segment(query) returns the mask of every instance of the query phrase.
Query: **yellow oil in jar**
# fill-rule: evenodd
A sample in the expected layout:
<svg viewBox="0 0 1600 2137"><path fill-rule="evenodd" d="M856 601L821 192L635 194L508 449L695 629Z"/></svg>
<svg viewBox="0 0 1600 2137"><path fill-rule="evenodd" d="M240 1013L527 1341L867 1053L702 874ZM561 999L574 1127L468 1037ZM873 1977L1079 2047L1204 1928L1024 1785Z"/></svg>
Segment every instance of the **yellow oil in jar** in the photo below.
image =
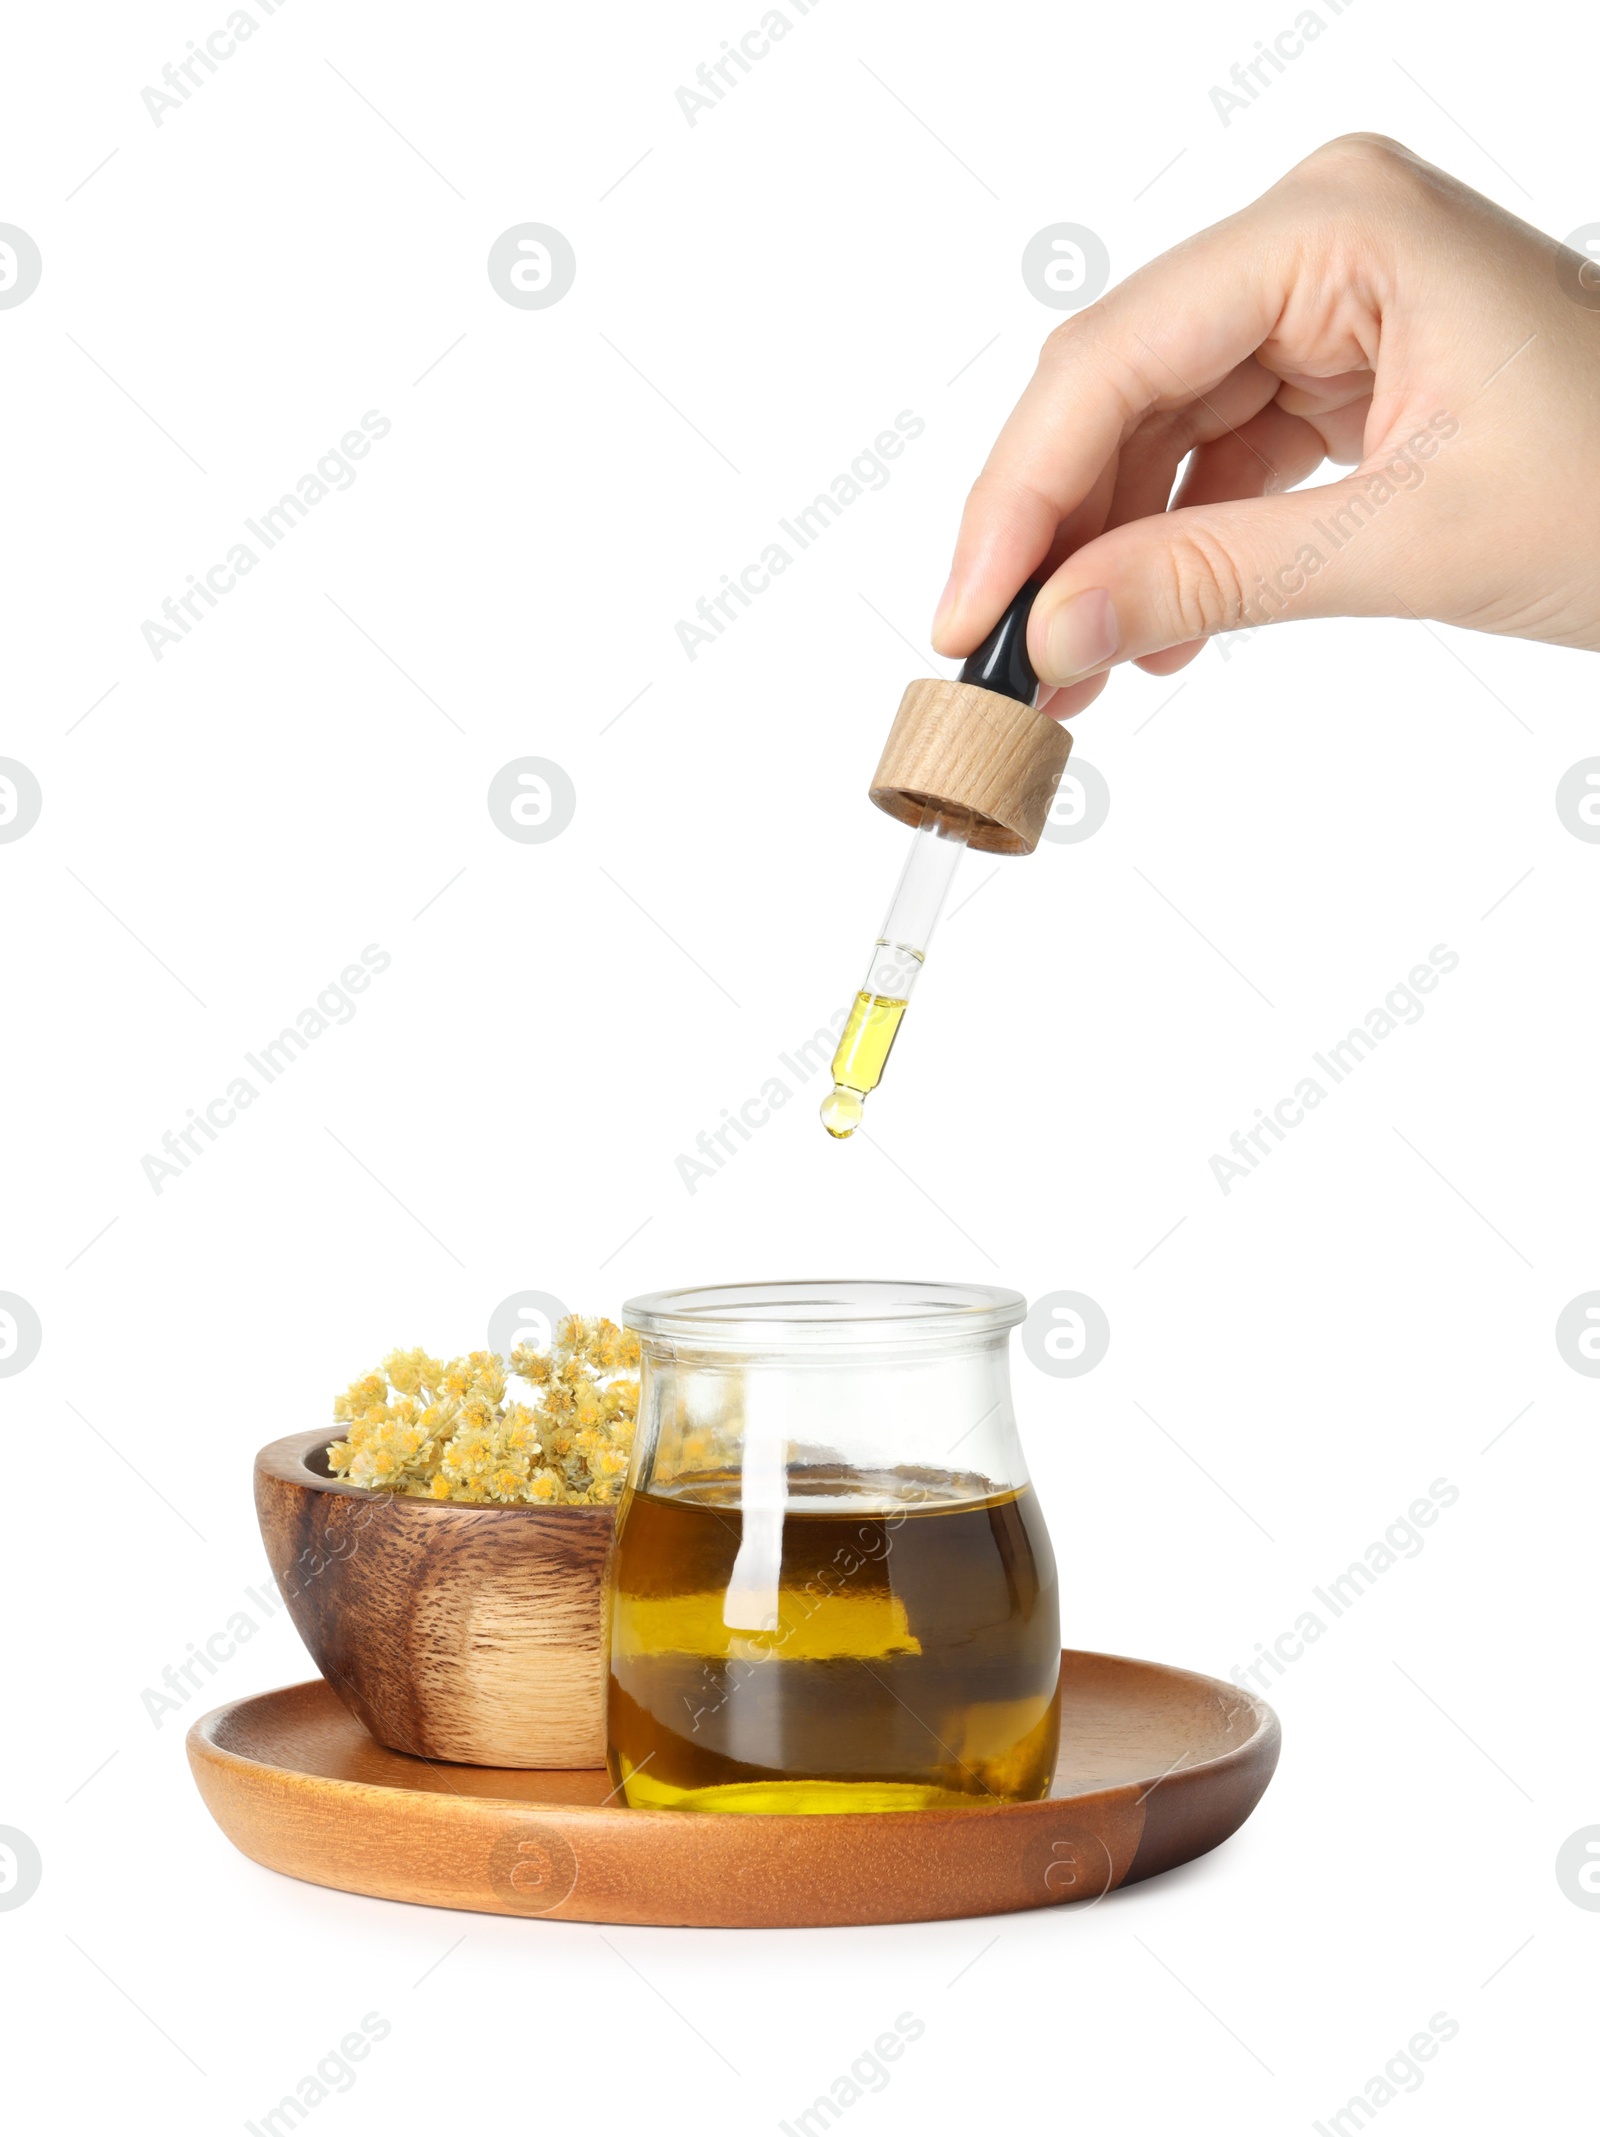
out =
<svg viewBox="0 0 1600 2137"><path fill-rule="evenodd" d="M743 1533L738 1477L714 1472L629 1495L621 1511L610 1583L608 1714L611 1778L628 1805L701 1811L804 1812L891 1811L1038 1799L1049 1793L1058 1750L1059 1623L1054 1555L1032 1489L985 1493L982 1480L921 1471L873 1478L820 1471L790 1474L774 1614L762 1628L729 1627L723 1620Z"/></svg>

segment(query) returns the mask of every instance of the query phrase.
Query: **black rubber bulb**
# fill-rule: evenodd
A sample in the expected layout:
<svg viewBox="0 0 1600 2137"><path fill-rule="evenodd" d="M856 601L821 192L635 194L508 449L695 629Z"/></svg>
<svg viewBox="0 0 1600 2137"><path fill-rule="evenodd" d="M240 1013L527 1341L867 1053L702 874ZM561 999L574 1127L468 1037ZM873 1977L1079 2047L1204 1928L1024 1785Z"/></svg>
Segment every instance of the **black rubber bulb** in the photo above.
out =
<svg viewBox="0 0 1600 2137"><path fill-rule="evenodd" d="M1031 580L1020 589L986 639L964 662L959 677L960 682L974 684L1031 706L1037 694L1038 679L1027 654L1027 627L1031 606L1043 582Z"/></svg>

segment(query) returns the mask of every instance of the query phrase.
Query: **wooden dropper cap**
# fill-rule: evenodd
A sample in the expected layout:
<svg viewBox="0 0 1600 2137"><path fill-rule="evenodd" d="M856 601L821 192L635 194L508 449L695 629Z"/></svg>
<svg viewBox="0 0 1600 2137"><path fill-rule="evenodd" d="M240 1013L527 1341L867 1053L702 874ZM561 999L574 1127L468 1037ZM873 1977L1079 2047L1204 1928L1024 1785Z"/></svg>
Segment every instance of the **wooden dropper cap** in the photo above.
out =
<svg viewBox="0 0 1600 2137"><path fill-rule="evenodd" d="M1026 653L1027 620L1039 582L1031 582L1020 591L982 646L966 660L957 680L922 678L907 687L869 789L869 799L900 821L916 826L930 805L971 818L968 845L977 850L1005 854L1031 854L1041 835L1073 742L1065 725L1032 708L1038 680Z"/></svg>

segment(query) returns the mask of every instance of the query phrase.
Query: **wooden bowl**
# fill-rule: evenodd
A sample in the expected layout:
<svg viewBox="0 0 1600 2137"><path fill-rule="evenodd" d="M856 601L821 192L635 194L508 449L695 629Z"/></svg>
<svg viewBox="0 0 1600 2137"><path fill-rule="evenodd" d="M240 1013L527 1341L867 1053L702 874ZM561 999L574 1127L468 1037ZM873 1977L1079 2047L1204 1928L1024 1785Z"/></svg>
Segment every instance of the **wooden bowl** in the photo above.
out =
<svg viewBox="0 0 1600 2137"><path fill-rule="evenodd" d="M601 1583L614 1525L614 1508L458 1505L368 1491L328 1475L325 1449L338 1432L328 1428L272 1442L255 1459L255 1497L268 1562L300 1635L325 1679L380 1745L427 1759L500 1768L582 1768L604 1765L605 1741Z"/></svg>

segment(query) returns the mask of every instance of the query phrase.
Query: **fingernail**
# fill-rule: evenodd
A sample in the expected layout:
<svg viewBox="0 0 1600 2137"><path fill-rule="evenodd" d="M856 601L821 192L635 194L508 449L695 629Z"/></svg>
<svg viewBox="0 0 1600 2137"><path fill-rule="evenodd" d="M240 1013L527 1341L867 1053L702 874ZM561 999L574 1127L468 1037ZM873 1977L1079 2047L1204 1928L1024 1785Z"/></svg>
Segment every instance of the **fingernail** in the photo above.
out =
<svg viewBox="0 0 1600 2137"><path fill-rule="evenodd" d="M1067 600L1050 617L1046 637L1047 680L1057 685L1073 681L1107 662L1117 650L1119 637L1115 611L1110 596L1104 589L1091 589Z"/></svg>
<svg viewBox="0 0 1600 2137"><path fill-rule="evenodd" d="M931 629L931 634L936 640L956 608L956 577L952 572L939 599L935 612Z"/></svg>

